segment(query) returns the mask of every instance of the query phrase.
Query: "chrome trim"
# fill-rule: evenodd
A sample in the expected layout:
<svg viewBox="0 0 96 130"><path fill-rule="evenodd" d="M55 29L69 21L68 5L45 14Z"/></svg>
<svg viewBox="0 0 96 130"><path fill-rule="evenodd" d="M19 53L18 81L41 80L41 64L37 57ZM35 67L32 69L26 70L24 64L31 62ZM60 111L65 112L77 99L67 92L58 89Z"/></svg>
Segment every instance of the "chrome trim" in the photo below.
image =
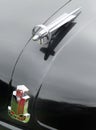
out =
<svg viewBox="0 0 96 130"><path fill-rule="evenodd" d="M61 27L62 26L69 22L73 21L78 15L80 13L80 9L82 8L77 8L77 9L68 14L69 13L65 13L60 16L49 24L45 26L46 25L40 24L42 25L37 25L33 28L32 33L33 39L32 37L33 41L36 41L40 40L42 44L43 42L44 44L44 38L47 38L46 43L49 43L51 39L52 35L54 32L55 31Z"/></svg>
<svg viewBox="0 0 96 130"><path fill-rule="evenodd" d="M7 123L0 121L0 125L11 130L24 130L19 128L18 128Z"/></svg>

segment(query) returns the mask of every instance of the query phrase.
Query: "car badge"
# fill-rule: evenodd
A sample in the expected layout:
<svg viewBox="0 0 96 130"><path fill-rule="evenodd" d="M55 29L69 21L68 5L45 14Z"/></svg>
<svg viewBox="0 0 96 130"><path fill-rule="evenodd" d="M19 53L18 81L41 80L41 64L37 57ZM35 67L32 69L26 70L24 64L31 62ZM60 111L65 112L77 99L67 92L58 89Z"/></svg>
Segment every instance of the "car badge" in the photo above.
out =
<svg viewBox="0 0 96 130"><path fill-rule="evenodd" d="M70 13L65 13L60 16L53 21L47 25L41 24L42 25L37 25L33 28L32 33L33 39L32 37L33 41L37 41L40 40L40 43L50 43L51 37L52 39L52 34L58 29L64 25L68 23L73 21L78 15L79 13L80 15L80 8L77 8L77 9Z"/></svg>
<svg viewBox="0 0 96 130"><path fill-rule="evenodd" d="M30 96L26 93L30 90L25 86L23 85L18 85L16 91L13 91L12 97L11 100L11 106L8 106L8 113L10 117L21 122L26 123L30 120L30 114L28 112L28 108Z"/></svg>

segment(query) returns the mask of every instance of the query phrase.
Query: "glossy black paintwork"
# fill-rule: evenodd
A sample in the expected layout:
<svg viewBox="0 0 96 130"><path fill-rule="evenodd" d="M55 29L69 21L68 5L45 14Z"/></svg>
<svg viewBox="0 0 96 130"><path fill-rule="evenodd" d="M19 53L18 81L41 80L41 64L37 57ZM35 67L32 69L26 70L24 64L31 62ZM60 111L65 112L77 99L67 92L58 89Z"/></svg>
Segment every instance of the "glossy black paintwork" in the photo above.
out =
<svg viewBox="0 0 96 130"><path fill-rule="evenodd" d="M93 108L85 106L80 105L61 102L58 102L50 100L46 100L38 99L36 110L37 114L35 115L37 116L39 121L40 121L44 124L46 124L46 126L51 126L51 128L53 127L60 130L66 129L70 130L68 129L81 129L85 130L86 129L91 130L89 129L95 130L96 128L95 122L96 118L96 108Z"/></svg>
<svg viewBox="0 0 96 130"><path fill-rule="evenodd" d="M60 129L58 130L69 129L95 129L96 108L96 80L95 82L96 74L96 62L95 58L96 50L96 35L95 37L96 31L96 20L94 17L96 13L95 5L95 1L86 0L86 2L82 0L81 1L77 0L73 1L59 13L70 12L79 7L80 5L82 8L82 12L78 18L70 26L62 28L61 29L57 37L55 37L46 55L47 59L45 62L44 57L44 53L46 52L42 53L41 48L47 48L43 44L42 46L31 40L24 50L17 64L11 82L11 75L16 61L19 55L27 41L30 36L32 28L35 24L41 23L52 14L54 10L61 6L65 1L59 0L51 1L47 1L43 0L38 3L38 0L32 0L34 1L26 0L18 0L14 2L11 0L9 2L6 0L1 0L0 3L1 6L0 11L1 20L0 25L0 34L2 38L0 38L0 120L25 130L53 130ZM16 85L23 84L27 86L30 90L29 94L31 97L29 104L29 112L31 115L31 119L27 124L21 123L12 119L8 115L8 105L10 105L11 98L13 90L16 89ZM51 57L52 51L55 51L55 55ZM39 7L37 10L37 6Z"/></svg>

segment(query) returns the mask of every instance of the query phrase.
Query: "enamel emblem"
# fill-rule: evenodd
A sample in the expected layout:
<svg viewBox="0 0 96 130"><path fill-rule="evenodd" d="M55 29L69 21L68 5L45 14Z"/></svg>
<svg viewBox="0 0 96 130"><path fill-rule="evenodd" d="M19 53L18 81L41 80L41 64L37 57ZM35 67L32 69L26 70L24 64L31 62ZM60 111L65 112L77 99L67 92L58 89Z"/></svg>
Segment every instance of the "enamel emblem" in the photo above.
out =
<svg viewBox="0 0 96 130"><path fill-rule="evenodd" d="M30 90L25 86L23 85L19 85L19 87L18 85L16 91L13 91L12 97L11 100L11 106L8 106L8 113L10 117L21 122L26 123L30 120L30 114L28 112L28 108L30 96L26 93Z"/></svg>

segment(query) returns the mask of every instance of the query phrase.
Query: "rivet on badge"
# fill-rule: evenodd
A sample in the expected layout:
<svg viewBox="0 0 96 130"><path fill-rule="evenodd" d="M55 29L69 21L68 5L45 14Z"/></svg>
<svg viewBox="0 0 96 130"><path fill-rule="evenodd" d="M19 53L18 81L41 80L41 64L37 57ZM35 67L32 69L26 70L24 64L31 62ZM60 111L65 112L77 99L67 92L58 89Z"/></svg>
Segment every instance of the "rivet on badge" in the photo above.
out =
<svg viewBox="0 0 96 130"><path fill-rule="evenodd" d="M26 93L30 90L24 85L18 85L16 91L13 91L12 97L11 100L11 106L8 106L8 113L10 117L21 122L26 123L30 120L30 114L28 112L28 108L30 96Z"/></svg>

